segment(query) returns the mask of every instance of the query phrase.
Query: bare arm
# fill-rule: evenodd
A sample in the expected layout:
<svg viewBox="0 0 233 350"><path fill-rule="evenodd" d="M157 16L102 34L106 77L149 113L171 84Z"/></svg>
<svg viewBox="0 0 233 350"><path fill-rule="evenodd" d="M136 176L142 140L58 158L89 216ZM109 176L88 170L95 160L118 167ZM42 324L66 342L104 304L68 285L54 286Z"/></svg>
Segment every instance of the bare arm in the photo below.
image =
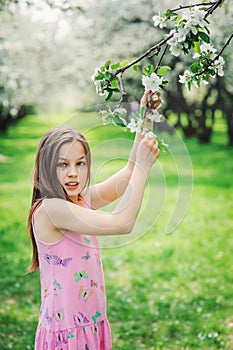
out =
<svg viewBox="0 0 233 350"><path fill-rule="evenodd" d="M61 199L45 199L43 202L43 208L52 224L57 229L69 230L85 234L96 235L113 235L130 233L133 227L140 208L148 175L152 165L155 161L159 154L158 144L155 139L145 136L139 144L136 157L136 161L128 186L117 207L112 213L106 213L85 208Z"/></svg>
<svg viewBox="0 0 233 350"><path fill-rule="evenodd" d="M131 176L133 172L138 146L143 137L141 134L136 134L132 149L131 150L128 162L126 166L121 170L106 180L96 185L90 186L88 195L90 199L91 207L94 209L98 209L103 207L107 204L113 201L122 196L126 189L129 183ZM141 100L140 108L143 106L147 106L149 100L151 100L150 104L150 108L153 109L157 108L162 102L160 97L160 93L158 93L158 99L154 101L152 99L154 94L150 91L146 91ZM147 120L147 124L148 128L152 128L152 122Z"/></svg>

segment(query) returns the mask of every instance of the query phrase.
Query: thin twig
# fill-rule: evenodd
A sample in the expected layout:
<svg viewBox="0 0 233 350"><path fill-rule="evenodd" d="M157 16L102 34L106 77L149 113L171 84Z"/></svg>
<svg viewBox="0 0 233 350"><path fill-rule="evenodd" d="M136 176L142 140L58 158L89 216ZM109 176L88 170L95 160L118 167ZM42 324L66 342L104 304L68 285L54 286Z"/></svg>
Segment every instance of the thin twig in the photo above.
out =
<svg viewBox="0 0 233 350"><path fill-rule="evenodd" d="M171 10L171 12L174 12L188 8L190 8L190 6L198 6L196 7L203 6L212 6L212 5L216 3L214 2L205 2L207 3L201 2L203 3L200 3L192 5L193 4L185 5L186 6L181 5L177 8Z"/></svg>
<svg viewBox="0 0 233 350"><path fill-rule="evenodd" d="M228 46L229 45L231 40L232 40L233 36L233 32L228 39L226 43L220 51L218 55L217 55L215 59L218 58L219 58L219 57L225 49L227 45Z"/></svg>
<svg viewBox="0 0 233 350"><path fill-rule="evenodd" d="M123 99L126 94L125 90L124 92L123 83L123 73L122 71L119 77L119 84L121 95L121 97L117 106L118 109L120 107L122 102L123 102Z"/></svg>
<svg viewBox="0 0 233 350"><path fill-rule="evenodd" d="M123 72L134 65L135 64L139 62L144 58L148 56L149 56L150 53L164 45L166 42L172 38L174 34L172 34L170 35L155 45L149 49L140 56L134 60L123 67L118 69L117 69L115 73L113 73L112 78L113 78L122 72Z"/></svg>
<svg viewBox="0 0 233 350"><path fill-rule="evenodd" d="M156 66L154 70L155 74L159 68L164 57L168 48L168 43L165 47L165 48Z"/></svg>
<svg viewBox="0 0 233 350"><path fill-rule="evenodd" d="M222 5L223 1L224 0L217 0L206 12L206 14L204 18L205 19L215 11L218 7Z"/></svg>

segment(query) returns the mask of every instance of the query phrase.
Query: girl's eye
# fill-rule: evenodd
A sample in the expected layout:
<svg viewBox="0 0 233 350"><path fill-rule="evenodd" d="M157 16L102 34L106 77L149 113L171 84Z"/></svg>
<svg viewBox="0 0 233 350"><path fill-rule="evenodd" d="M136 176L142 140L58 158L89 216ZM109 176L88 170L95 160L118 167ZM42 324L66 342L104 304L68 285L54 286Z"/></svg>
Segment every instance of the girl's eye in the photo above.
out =
<svg viewBox="0 0 233 350"><path fill-rule="evenodd" d="M64 162L61 162L57 164L58 165L56 166L61 168L66 166L68 164Z"/></svg>
<svg viewBox="0 0 233 350"><path fill-rule="evenodd" d="M80 161L76 164L79 166L85 166L86 164L86 162L82 161Z"/></svg>

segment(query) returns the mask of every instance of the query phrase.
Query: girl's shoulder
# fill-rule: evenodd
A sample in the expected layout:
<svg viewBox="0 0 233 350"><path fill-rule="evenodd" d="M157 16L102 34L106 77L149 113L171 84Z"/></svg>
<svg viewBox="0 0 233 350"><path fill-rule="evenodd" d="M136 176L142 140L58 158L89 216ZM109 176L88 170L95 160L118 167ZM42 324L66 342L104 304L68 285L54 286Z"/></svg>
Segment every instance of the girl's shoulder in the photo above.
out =
<svg viewBox="0 0 233 350"><path fill-rule="evenodd" d="M45 243L52 243L56 242L62 238L64 234L64 232L56 227L52 221L47 209L46 203L44 202L49 201L51 200L49 199L43 199L35 208L33 212L32 219L32 223L34 231L34 233L39 239L40 240ZM55 201L56 203L56 199L54 199Z"/></svg>

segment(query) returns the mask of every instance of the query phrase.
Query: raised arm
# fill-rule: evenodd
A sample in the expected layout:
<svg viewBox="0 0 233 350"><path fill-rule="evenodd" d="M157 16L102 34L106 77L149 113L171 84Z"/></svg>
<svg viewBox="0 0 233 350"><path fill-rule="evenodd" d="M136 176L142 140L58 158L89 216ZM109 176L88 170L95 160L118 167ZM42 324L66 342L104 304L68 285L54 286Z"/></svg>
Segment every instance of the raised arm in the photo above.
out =
<svg viewBox="0 0 233 350"><path fill-rule="evenodd" d="M138 147L136 155L136 160L128 186L117 207L112 213L105 213L97 210L87 209L67 201L59 199L44 199L41 210L44 210L55 229L69 230L83 234L98 235L113 235L130 233L132 230L137 216L140 209L146 183L149 172L159 153L158 145L154 137L150 138L146 135L141 141Z"/></svg>
<svg viewBox="0 0 233 350"><path fill-rule="evenodd" d="M106 180L98 184L90 186L89 191L89 200L93 209L98 209L104 207L104 206L122 196L126 189L129 183L134 167L138 146L143 137L142 135L137 133L135 137L134 142L132 147L127 165L122 169L112 176ZM153 96L154 94L150 91L146 91L141 99L140 108L143 106L148 107L148 102L150 99L150 108L153 109L158 107L162 102L160 97L160 93L158 93L158 99L154 101ZM152 128L152 122L147 121L148 128Z"/></svg>

